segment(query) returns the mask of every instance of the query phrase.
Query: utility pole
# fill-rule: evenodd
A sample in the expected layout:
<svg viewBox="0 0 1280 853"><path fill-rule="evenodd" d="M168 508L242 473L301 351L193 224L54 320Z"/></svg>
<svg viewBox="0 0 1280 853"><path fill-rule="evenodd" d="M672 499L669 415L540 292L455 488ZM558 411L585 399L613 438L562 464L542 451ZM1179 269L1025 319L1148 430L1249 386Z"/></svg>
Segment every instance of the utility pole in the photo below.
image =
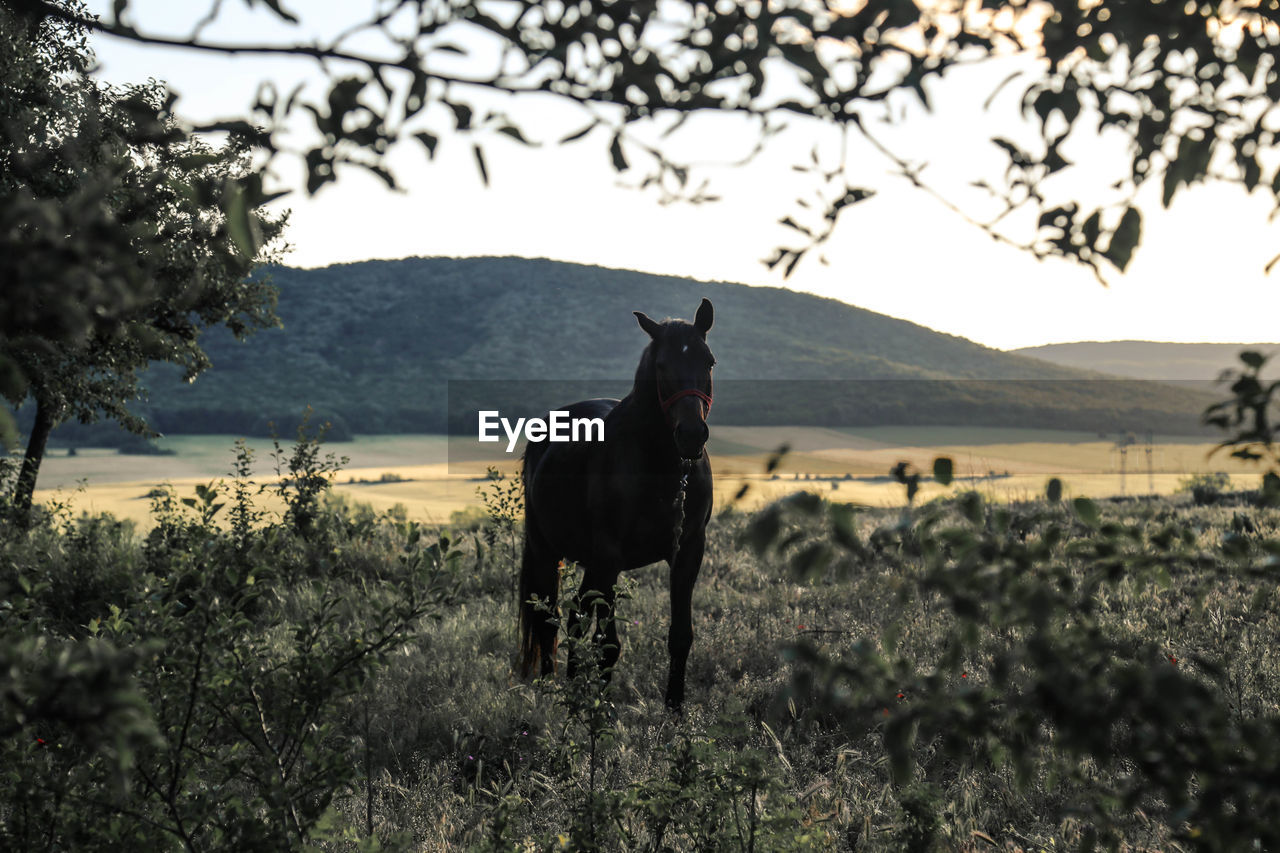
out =
<svg viewBox="0 0 1280 853"><path fill-rule="evenodd" d="M1146 444L1145 451L1147 463L1149 494L1155 495L1154 480L1153 455L1153 432L1149 429L1146 434Z"/></svg>
<svg viewBox="0 0 1280 853"><path fill-rule="evenodd" d="M1122 496L1127 495L1126 486L1126 468L1128 445L1122 442L1118 444L1120 457L1120 487Z"/></svg>
<svg viewBox="0 0 1280 853"><path fill-rule="evenodd" d="M1133 433L1125 432L1117 441L1115 446L1119 453L1120 464L1119 465L1121 496L1126 495L1127 457L1128 450L1131 445L1136 444L1137 440Z"/></svg>

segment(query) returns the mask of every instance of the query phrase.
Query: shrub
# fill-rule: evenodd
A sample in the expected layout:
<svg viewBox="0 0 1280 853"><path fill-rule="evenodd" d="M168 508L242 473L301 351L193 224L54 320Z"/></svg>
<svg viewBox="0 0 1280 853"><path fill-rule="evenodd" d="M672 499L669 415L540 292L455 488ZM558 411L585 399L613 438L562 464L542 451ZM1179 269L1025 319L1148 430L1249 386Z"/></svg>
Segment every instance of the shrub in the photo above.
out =
<svg viewBox="0 0 1280 853"><path fill-rule="evenodd" d="M396 543L372 579L343 567L363 554L347 519L314 512L322 488L287 486L288 514L273 524L251 505L253 490L239 479L232 493L231 530L216 524L228 498L219 482L198 487L194 497L180 499L164 489L153 500L156 526L140 544L128 526L100 517L59 524L47 516L29 530L7 529L0 539L0 598L9 614L0 629L4 701L0 711L0 848L117 849L125 844L188 849L284 850L373 836L373 828L345 817L338 807L362 790L372 802L374 776L352 712L374 675L449 595L461 555L443 534L433 541L419 528L375 519L362 533ZM290 455L302 480L315 473L315 445L303 438ZM248 476L249 454L241 445L236 474Z"/></svg>
<svg viewBox="0 0 1280 853"><path fill-rule="evenodd" d="M1196 474L1179 481L1177 492L1182 493L1190 493L1196 506L1206 506L1216 504L1224 493L1231 489L1231 478L1227 473L1223 472Z"/></svg>

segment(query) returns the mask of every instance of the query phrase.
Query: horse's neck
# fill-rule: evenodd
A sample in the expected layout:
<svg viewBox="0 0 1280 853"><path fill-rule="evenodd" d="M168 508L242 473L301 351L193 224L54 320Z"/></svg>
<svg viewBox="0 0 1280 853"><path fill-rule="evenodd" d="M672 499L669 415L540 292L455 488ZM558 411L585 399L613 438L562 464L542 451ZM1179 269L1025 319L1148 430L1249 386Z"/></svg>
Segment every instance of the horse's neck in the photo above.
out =
<svg viewBox="0 0 1280 853"><path fill-rule="evenodd" d="M642 376L638 373L630 393L626 399L629 403L631 416L635 418L637 423L663 428L667 422L661 406L656 376Z"/></svg>
<svg viewBox="0 0 1280 853"><path fill-rule="evenodd" d="M630 431L637 442L642 453L651 457L654 463L660 464L668 460L676 461L678 456L672 436L658 398L656 381L637 379L632 391L619 404L619 408L628 419Z"/></svg>

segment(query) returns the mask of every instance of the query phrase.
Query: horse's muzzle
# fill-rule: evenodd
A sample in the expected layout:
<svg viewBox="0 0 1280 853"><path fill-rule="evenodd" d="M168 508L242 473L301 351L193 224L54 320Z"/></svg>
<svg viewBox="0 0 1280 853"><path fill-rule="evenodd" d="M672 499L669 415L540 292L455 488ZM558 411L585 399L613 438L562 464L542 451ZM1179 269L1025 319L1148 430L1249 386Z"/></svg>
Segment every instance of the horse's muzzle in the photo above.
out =
<svg viewBox="0 0 1280 853"><path fill-rule="evenodd" d="M704 447L709 437L709 430L705 421L699 418L688 421L682 421L676 425L673 431L673 437L680 456L687 459L693 459L700 458Z"/></svg>

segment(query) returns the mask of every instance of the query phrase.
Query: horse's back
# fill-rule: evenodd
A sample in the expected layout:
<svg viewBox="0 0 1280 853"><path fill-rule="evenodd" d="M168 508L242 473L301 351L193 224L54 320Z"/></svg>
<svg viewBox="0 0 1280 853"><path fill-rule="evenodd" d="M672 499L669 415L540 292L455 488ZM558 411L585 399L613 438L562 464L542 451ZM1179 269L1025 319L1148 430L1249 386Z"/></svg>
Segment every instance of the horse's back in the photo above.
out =
<svg viewBox="0 0 1280 853"><path fill-rule="evenodd" d="M591 468L592 455L597 445L591 440L598 434L586 429L580 440L529 442L525 449L523 471L527 522L536 525L535 516L553 524L557 521L583 522L587 498L586 484ZM599 398L576 402L556 410L567 412L570 419L605 419L618 403L616 399Z"/></svg>
<svg viewBox="0 0 1280 853"><path fill-rule="evenodd" d="M584 435L588 440L554 442L547 440L527 443L523 458L523 473L524 483L527 493L532 480L540 476L539 472L544 469L558 477L568 476L585 463L590 450L589 440L593 434L591 430L587 430ZM584 419L599 419L603 421L618 403L616 399L598 398L578 402L555 410L566 412L571 420Z"/></svg>

